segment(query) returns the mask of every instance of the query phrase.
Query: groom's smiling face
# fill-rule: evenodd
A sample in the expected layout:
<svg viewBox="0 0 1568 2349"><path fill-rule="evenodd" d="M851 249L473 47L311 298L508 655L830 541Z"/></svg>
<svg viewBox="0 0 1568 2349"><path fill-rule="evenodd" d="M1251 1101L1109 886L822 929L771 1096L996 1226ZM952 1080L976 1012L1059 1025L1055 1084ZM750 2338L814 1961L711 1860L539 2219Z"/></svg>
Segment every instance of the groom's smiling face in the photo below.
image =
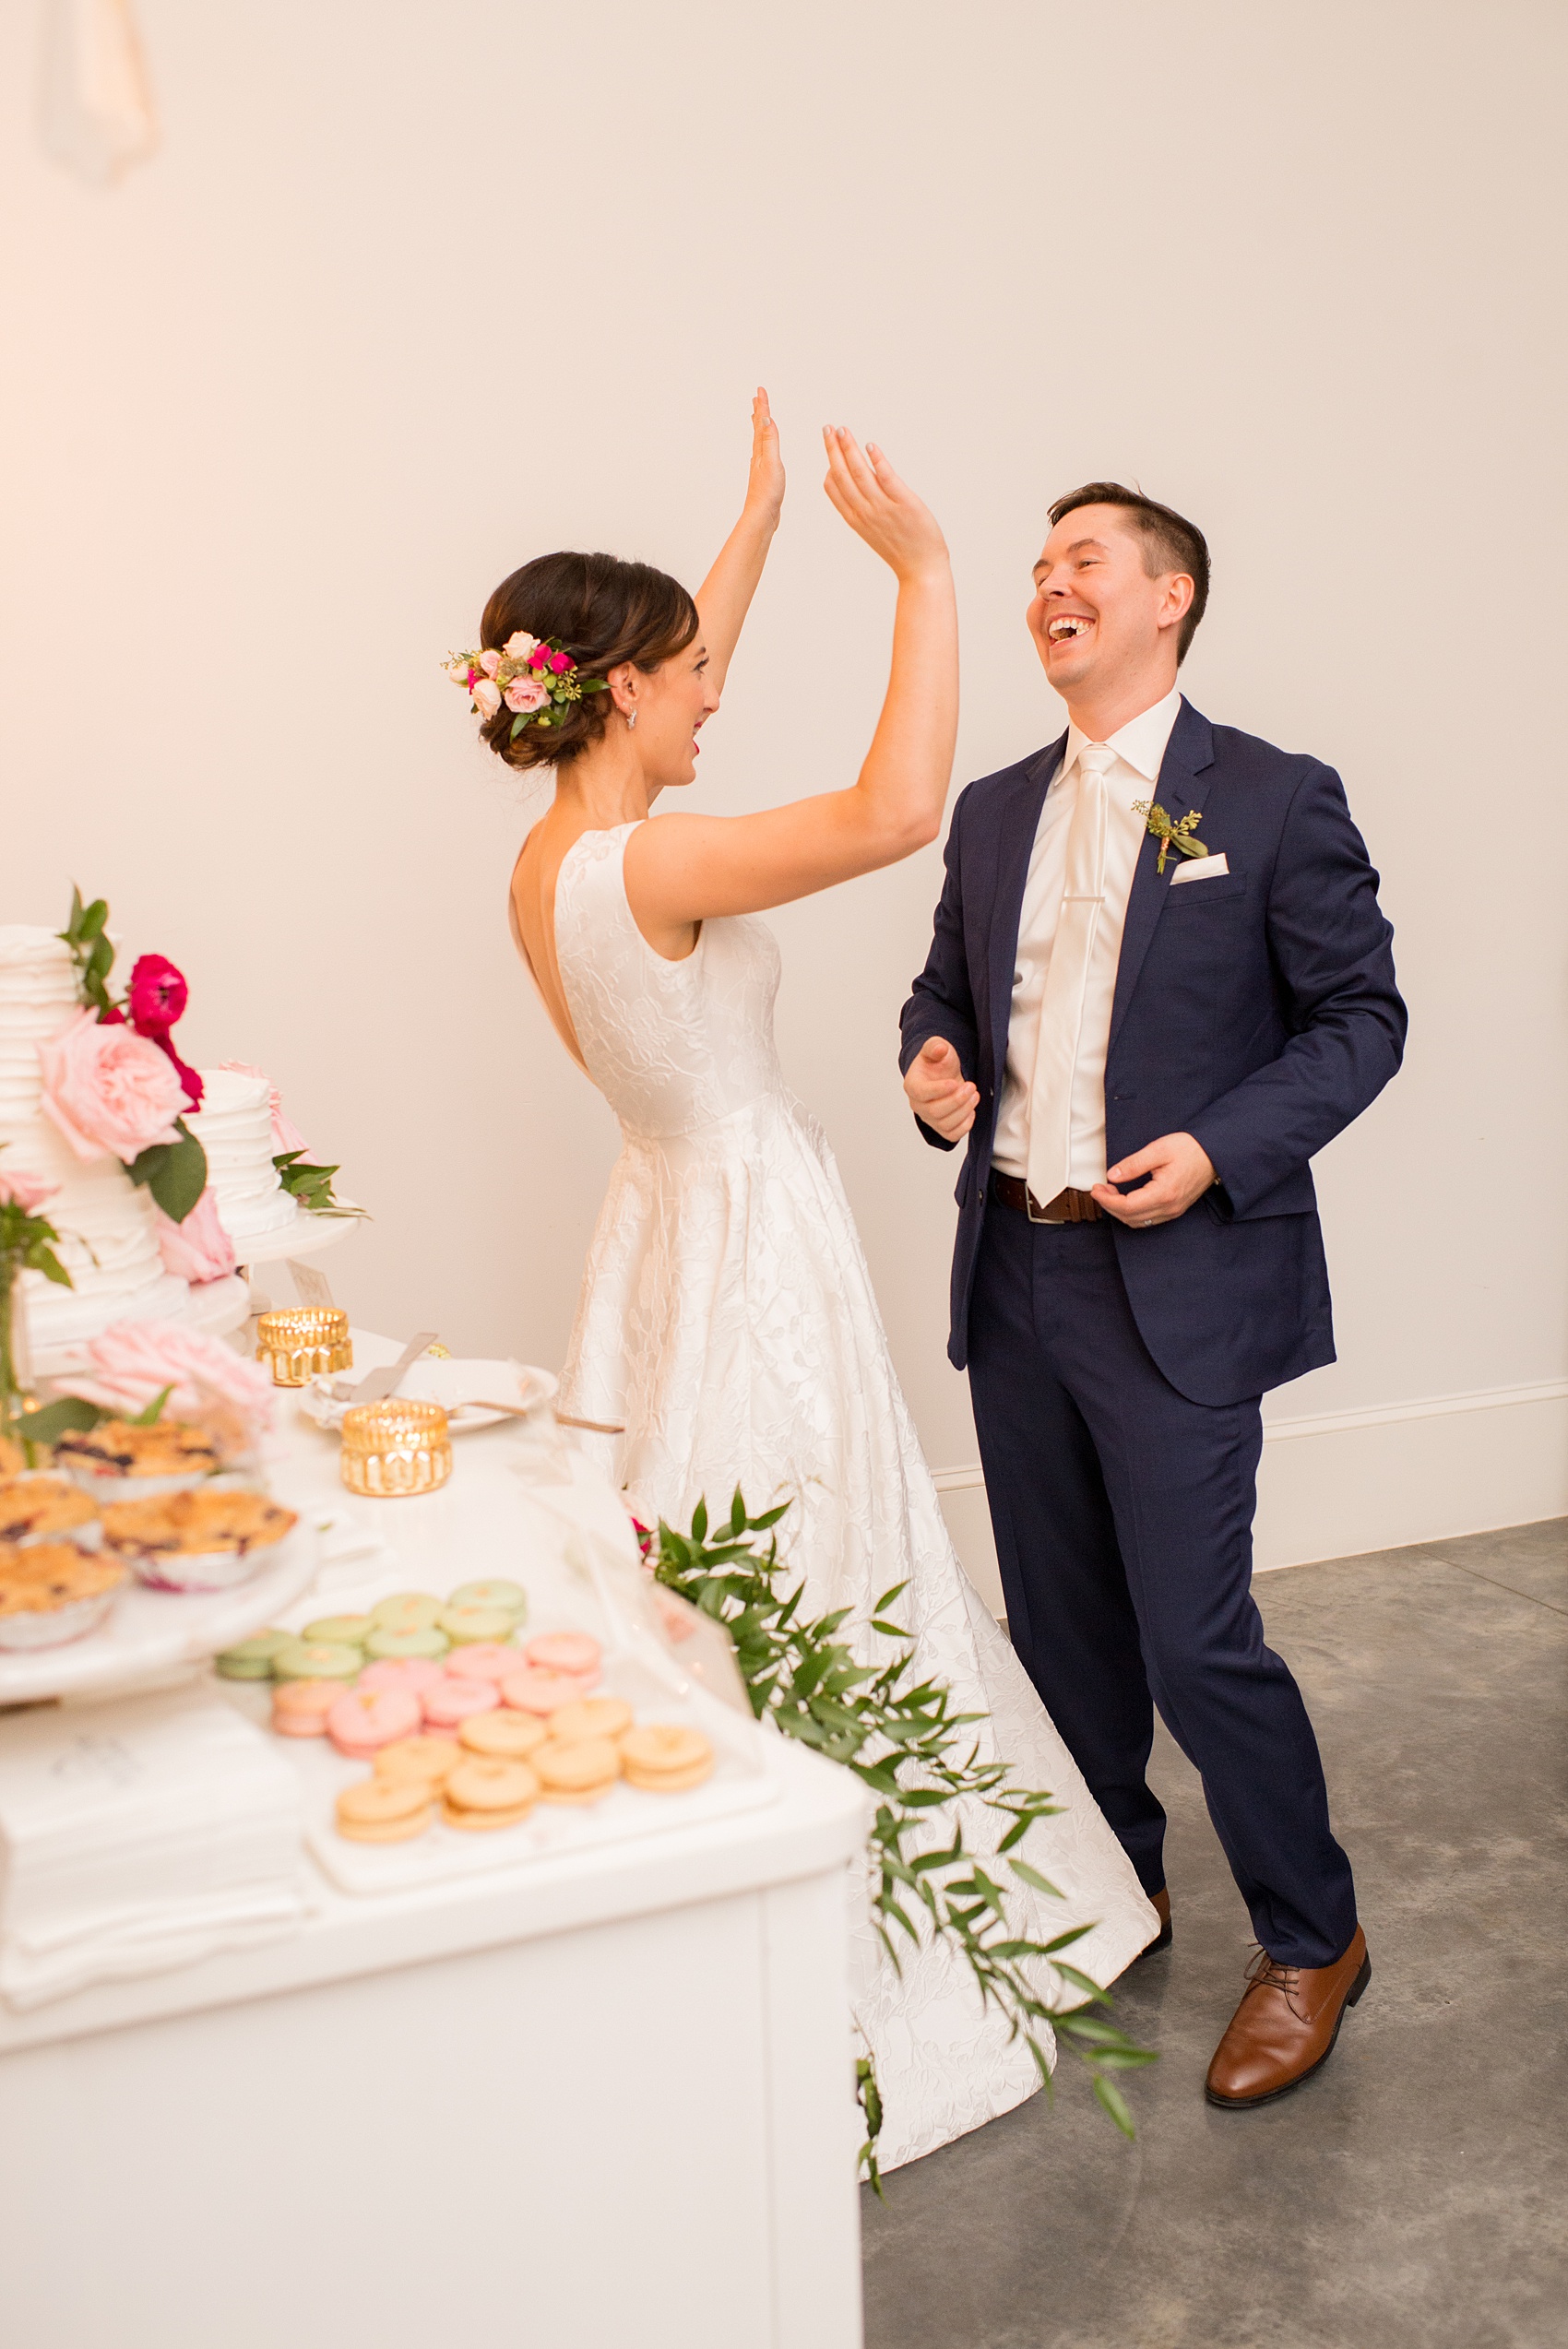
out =
<svg viewBox="0 0 1568 2349"><path fill-rule="evenodd" d="M1073 509L1055 526L1034 569L1035 591L1027 620L1049 681L1069 704L1115 686L1126 688L1146 672L1152 683L1176 664L1176 624L1190 600L1190 592L1171 594L1176 574L1149 575L1145 540L1121 507L1089 504Z"/></svg>

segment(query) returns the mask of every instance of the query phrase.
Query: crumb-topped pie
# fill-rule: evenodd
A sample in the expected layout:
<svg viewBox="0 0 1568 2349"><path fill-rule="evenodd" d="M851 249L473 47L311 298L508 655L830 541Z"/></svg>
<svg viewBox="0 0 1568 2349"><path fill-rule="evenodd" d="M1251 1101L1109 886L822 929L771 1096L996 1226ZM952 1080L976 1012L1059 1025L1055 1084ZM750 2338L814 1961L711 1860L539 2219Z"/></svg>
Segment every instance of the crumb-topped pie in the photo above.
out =
<svg viewBox="0 0 1568 2349"><path fill-rule="evenodd" d="M244 1581L266 1561L265 1555L296 1525L297 1514L253 1490L207 1489L111 1503L103 1511L103 1536L109 1550L130 1564L146 1583L179 1589L220 1589Z"/></svg>
<svg viewBox="0 0 1568 2349"><path fill-rule="evenodd" d="M98 1513L93 1501L65 1477L44 1474L0 1477L0 1545L89 1536L89 1546L97 1542Z"/></svg>
<svg viewBox="0 0 1568 2349"><path fill-rule="evenodd" d="M0 1647L16 1650L61 1644L90 1631L101 1621L126 1573L123 1563L107 1556L83 1551L73 1543L0 1546Z"/></svg>

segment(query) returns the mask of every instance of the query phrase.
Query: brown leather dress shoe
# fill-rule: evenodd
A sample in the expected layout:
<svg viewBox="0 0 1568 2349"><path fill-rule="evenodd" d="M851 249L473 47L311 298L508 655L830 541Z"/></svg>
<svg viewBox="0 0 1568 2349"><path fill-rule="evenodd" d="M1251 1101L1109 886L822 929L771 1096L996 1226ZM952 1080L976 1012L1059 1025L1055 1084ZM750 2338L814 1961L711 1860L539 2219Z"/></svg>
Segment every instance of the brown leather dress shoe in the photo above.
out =
<svg viewBox="0 0 1568 2349"><path fill-rule="evenodd" d="M1169 1949L1173 1940L1170 1891L1164 1887L1147 1896L1161 1924L1158 1936L1149 1941L1133 1961L1134 1964L1148 1957Z"/></svg>
<svg viewBox="0 0 1568 2349"><path fill-rule="evenodd" d="M1205 2089L1208 2103L1226 2108L1249 2108L1289 2092L1321 2068L1334 2049L1345 2011L1359 2001L1372 1975L1363 1930L1359 1926L1348 1949L1335 1963L1322 1968L1295 1968L1277 1963L1261 1950L1248 1970L1248 1987L1211 2062Z"/></svg>

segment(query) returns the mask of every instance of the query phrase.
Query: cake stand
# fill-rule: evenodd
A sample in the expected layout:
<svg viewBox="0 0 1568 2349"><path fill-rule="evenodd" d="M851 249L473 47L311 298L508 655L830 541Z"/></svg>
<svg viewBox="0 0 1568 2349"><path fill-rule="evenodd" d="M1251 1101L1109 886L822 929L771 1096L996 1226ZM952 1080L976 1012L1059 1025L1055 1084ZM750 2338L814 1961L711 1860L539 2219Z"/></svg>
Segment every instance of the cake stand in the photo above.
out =
<svg viewBox="0 0 1568 2349"><path fill-rule="evenodd" d="M357 1216L331 1216L300 1211L291 1224L233 1242L238 1262L249 1270L263 1264L316 1254L338 1244L362 1220Z"/></svg>
<svg viewBox="0 0 1568 2349"><path fill-rule="evenodd" d="M150 1589L134 1580L119 1592L105 1623L86 1637L53 1647L18 1652L0 1649L0 1706L65 1697L103 1698L168 1676L183 1666L202 1662L269 1623L308 1591L318 1567L317 1530L304 1516L275 1551L271 1562L248 1582L222 1593L182 1594Z"/></svg>

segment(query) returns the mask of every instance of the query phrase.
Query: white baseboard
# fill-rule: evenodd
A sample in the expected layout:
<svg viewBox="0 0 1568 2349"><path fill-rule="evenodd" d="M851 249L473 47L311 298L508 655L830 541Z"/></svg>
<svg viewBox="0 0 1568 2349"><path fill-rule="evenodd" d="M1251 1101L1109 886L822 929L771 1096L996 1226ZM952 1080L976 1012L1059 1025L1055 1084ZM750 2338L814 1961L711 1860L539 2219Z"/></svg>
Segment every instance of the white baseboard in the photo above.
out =
<svg viewBox="0 0 1568 2349"><path fill-rule="evenodd" d="M1256 1566L1265 1570L1428 1542L1568 1513L1568 1380L1554 1381L1265 1422L1255 1537ZM984 1504L982 1474L978 1464L935 1471L935 1478L962 1560L979 1590L1001 1612L1001 1590Z"/></svg>

